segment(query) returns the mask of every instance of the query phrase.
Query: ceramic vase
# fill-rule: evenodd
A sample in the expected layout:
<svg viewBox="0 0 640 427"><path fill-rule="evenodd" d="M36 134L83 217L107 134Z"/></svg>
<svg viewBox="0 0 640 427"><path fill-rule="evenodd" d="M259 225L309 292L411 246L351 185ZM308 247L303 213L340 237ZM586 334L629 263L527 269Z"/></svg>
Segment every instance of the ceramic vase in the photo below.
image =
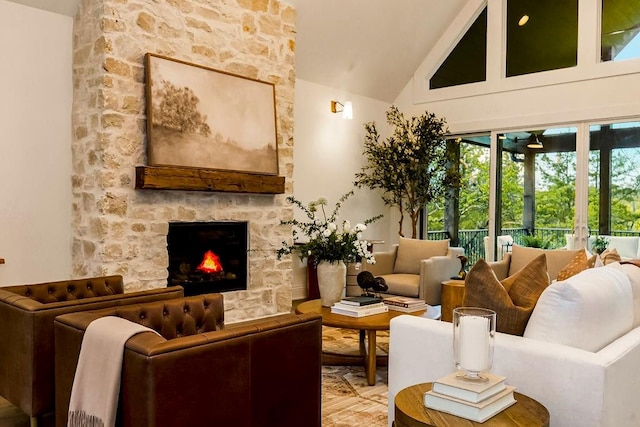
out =
<svg viewBox="0 0 640 427"><path fill-rule="evenodd" d="M337 261L333 262L325 261L320 261L317 266L318 284L322 307L330 307L335 303L341 300L346 286L346 273L347 267L343 261Z"/></svg>

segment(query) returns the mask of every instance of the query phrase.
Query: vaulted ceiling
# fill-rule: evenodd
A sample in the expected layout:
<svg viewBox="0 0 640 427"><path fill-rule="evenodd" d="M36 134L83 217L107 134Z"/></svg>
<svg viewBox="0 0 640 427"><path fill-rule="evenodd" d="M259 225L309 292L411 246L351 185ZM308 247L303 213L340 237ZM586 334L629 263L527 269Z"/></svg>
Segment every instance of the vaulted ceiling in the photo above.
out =
<svg viewBox="0 0 640 427"><path fill-rule="evenodd" d="M413 73L463 6L468 0L283 0L297 9L296 60L297 78L391 103L412 77ZM71 16L75 14L79 0L9 0L19 3Z"/></svg>

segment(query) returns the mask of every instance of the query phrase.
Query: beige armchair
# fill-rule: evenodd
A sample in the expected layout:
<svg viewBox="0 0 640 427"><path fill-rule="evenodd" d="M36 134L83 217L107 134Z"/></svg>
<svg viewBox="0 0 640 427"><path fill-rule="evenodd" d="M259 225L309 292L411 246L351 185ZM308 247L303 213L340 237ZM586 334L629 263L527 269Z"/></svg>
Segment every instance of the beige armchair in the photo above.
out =
<svg viewBox="0 0 640 427"><path fill-rule="evenodd" d="M504 254L504 258L500 261L492 262L488 263L494 271L498 279L502 280L512 275L530 262L542 253L546 254L547 264L547 269L550 281L555 280L562 269L583 249L568 250L562 249L549 250L513 245L512 252L508 252Z"/></svg>
<svg viewBox="0 0 640 427"><path fill-rule="evenodd" d="M387 252L374 252L376 264L363 264L363 269L370 272L375 276L383 276L389 288L385 294L406 296L423 299L428 305L441 305L441 283L458 274L461 267L461 262L457 257L465 254L463 248L449 246L449 239L438 241L400 238L400 242Z"/></svg>

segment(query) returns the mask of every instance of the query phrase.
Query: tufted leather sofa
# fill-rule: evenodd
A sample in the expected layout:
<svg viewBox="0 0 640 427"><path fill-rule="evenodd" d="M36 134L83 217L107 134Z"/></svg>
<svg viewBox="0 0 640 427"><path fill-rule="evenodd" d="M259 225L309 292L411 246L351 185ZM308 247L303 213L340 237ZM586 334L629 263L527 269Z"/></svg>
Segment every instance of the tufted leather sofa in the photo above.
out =
<svg viewBox="0 0 640 427"><path fill-rule="evenodd" d="M0 395L18 407L32 418L32 424L36 424L38 420L50 420L53 424L54 400L54 335L53 322L55 317L62 314L140 302L183 297L182 287L174 287L138 292L124 293L123 280L122 276L99 277L46 283L0 287Z"/></svg>
<svg viewBox="0 0 640 427"><path fill-rule="evenodd" d="M125 345L121 381L117 426L134 427L226 426L245 427L320 427L321 414L321 317L314 313L302 315L287 314L224 326L223 298L221 294L211 294L65 315L55 319L56 426L66 426L71 390L84 332L91 321L104 316L118 316L154 329L162 336L144 332L130 338Z"/></svg>

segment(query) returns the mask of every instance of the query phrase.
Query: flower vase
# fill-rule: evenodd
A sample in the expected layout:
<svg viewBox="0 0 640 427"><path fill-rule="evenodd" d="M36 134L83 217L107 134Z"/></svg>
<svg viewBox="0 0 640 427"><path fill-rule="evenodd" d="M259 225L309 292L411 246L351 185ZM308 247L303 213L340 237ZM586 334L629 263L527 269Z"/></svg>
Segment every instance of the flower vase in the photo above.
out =
<svg viewBox="0 0 640 427"><path fill-rule="evenodd" d="M322 261L318 263L317 268L318 286L321 299L321 305L325 307L330 307L335 303L341 301L346 285L346 275L347 267L343 261L332 262L326 261Z"/></svg>

